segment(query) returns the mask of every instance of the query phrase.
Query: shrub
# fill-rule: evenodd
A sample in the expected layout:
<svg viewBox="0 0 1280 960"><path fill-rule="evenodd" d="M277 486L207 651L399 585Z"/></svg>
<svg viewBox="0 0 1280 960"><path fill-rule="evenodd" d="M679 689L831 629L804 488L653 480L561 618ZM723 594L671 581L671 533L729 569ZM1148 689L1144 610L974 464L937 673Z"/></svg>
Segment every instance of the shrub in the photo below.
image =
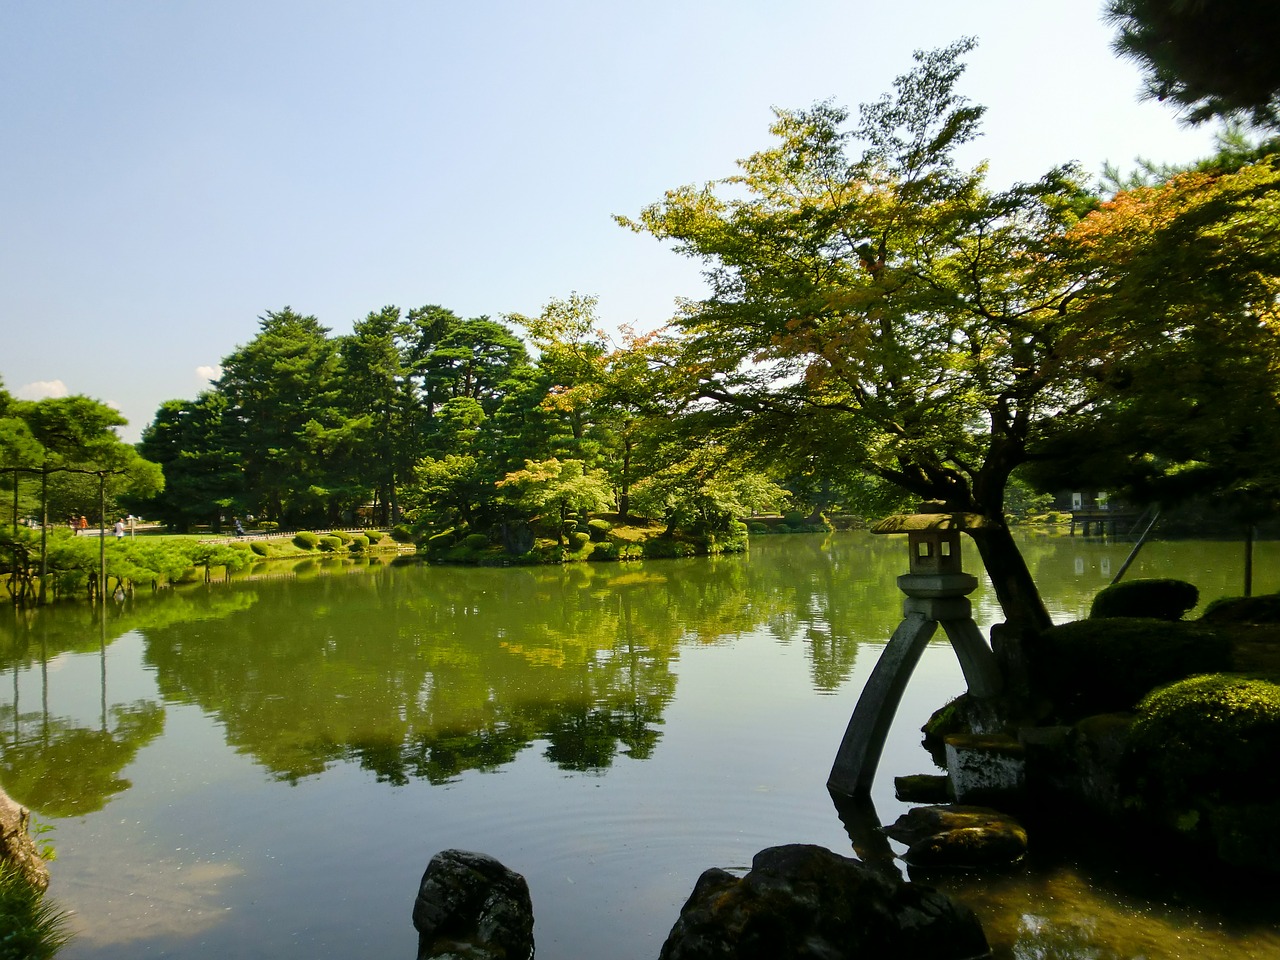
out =
<svg viewBox="0 0 1280 960"><path fill-rule="evenodd" d="M384 538L384 534L382 531L370 530L364 534L369 544L376 545Z"/></svg>
<svg viewBox="0 0 1280 960"><path fill-rule="evenodd" d="M344 531L339 530L330 531L329 535L337 538L342 544L349 544L352 539L352 535Z"/></svg>
<svg viewBox="0 0 1280 960"><path fill-rule="evenodd" d="M771 533L768 525L760 522L753 522L748 525L749 533L752 535L763 535Z"/></svg>
<svg viewBox="0 0 1280 960"><path fill-rule="evenodd" d="M261 541L256 541L249 545L253 553L261 557L269 557L274 553L268 543Z"/></svg>
<svg viewBox="0 0 1280 960"><path fill-rule="evenodd" d="M589 521L587 525L589 534L591 540L598 543L603 542L607 539L608 533L612 530L612 525L606 520L597 518Z"/></svg>
<svg viewBox="0 0 1280 960"><path fill-rule="evenodd" d="M1274 826L1280 814L1280 768L1274 761L1280 753L1280 685L1265 679L1219 674L1192 677L1155 691L1143 701L1130 736L1127 755L1130 786L1138 803L1168 824L1215 850L1220 859L1235 865L1280 871L1280 837Z"/></svg>
<svg viewBox="0 0 1280 960"><path fill-rule="evenodd" d="M1089 615L1091 619L1123 617L1156 619L1172 621L1181 619L1185 613L1194 608L1199 598L1198 588L1188 582L1174 579L1138 579L1110 585L1095 595Z"/></svg>
<svg viewBox="0 0 1280 960"><path fill-rule="evenodd" d="M793 528L799 528L804 526L806 521L805 515L799 511L789 511L783 515L783 523L787 526Z"/></svg>
<svg viewBox="0 0 1280 960"><path fill-rule="evenodd" d="M292 540L293 544L301 549L308 550L314 550L318 546L319 538L317 534L306 531L296 533Z"/></svg>
<svg viewBox="0 0 1280 960"><path fill-rule="evenodd" d="M1071 722L1088 715L1132 709L1153 688L1195 674L1221 671L1228 668L1231 654L1229 640L1213 631L1195 624L1151 619L1116 618L1078 621L1049 628L1026 651L1033 692L1050 700L1060 721Z"/></svg>
<svg viewBox="0 0 1280 960"><path fill-rule="evenodd" d="M567 533L568 548L572 552L579 552L586 544L590 538L589 533L575 530Z"/></svg>
<svg viewBox="0 0 1280 960"><path fill-rule="evenodd" d="M596 561L617 561L620 557L620 553L619 546L613 542L598 542L593 545L589 559Z"/></svg>
<svg viewBox="0 0 1280 960"><path fill-rule="evenodd" d="M44 893L7 860L0 860L0 960L46 960L53 957L71 937L67 927L67 915L46 898Z"/></svg>
<svg viewBox="0 0 1280 960"><path fill-rule="evenodd" d="M1251 802L1280 796L1280 767L1275 761L1280 754L1280 685L1267 680L1219 673L1192 677L1155 690L1142 701L1130 738L1130 751L1142 755L1142 775L1152 795L1178 805L1188 805L1203 797L1218 801Z"/></svg>
<svg viewBox="0 0 1280 960"><path fill-rule="evenodd" d="M1242 597L1220 598L1211 602L1200 617L1202 622L1223 623L1239 623L1262 624L1280 623L1280 595L1273 594L1254 597Z"/></svg>
<svg viewBox="0 0 1280 960"><path fill-rule="evenodd" d="M461 545L466 549L470 551L479 551L487 549L490 545L490 541L487 535L479 533L473 533L464 538Z"/></svg>
<svg viewBox="0 0 1280 960"><path fill-rule="evenodd" d="M343 546L343 542L341 538L333 535L325 535L318 538L318 547L323 552L333 552Z"/></svg>
<svg viewBox="0 0 1280 960"><path fill-rule="evenodd" d="M355 535L350 538L348 546L349 550L354 553L363 552L369 544L369 540L367 536L361 535Z"/></svg>
<svg viewBox="0 0 1280 960"><path fill-rule="evenodd" d="M274 521L265 520L258 523L259 530L269 533L277 531L279 527L279 523Z"/></svg>
<svg viewBox="0 0 1280 960"><path fill-rule="evenodd" d="M450 529L433 535L427 538L426 543L428 551L434 551L446 549L452 546L455 540L454 531Z"/></svg>
<svg viewBox="0 0 1280 960"><path fill-rule="evenodd" d="M391 529L390 534L391 538L396 542L405 543L413 542L414 536L411 530L406 526L402 524L397 524Z"/></svg>

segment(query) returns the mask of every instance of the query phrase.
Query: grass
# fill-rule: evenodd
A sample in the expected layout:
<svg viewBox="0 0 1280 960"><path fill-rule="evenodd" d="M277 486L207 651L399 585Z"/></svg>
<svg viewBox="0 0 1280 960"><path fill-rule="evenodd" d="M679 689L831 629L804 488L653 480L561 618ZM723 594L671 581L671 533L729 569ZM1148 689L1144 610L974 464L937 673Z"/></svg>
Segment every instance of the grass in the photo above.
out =
<svg viewBox="0 0 1280 960"><path fill-rule="evenodd" d="M0 861L0 960L48 960L71 938L67 926L67 914L59 908L7 861Z"/></svg>

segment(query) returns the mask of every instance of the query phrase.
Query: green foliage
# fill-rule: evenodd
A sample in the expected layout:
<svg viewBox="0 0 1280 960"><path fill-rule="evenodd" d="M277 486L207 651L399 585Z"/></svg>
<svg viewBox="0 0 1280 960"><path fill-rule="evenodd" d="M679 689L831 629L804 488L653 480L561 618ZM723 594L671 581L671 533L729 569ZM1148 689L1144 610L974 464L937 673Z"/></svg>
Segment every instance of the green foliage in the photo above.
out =
<svg viewBox="0 0 1280 960"><path fill-rule="evenodd" d="M1207 628L1192 623L1120 618L1070 622L1047 629L1027 650L1032 693L1051 702L1054 715L1062 722L1072 722L1088 715L1132 709L1154 687L1196 674L1228 669L1231 646L1226 638Z"/></svg>
<svg viewBox="0 0 1280 960"><path fill-rule="evenodd" d="M488 549L491 545L488 535L477 533L466 536L463 540L461 546L470 551L479 551Z"/></svg>
<svg viewBox="0 0 1280 960"><path fill-rule="evenodd" d="M697 449L683 452L681 459L657 471L637 484L633 491L633 500L636 507L646 515L665 519L669 533L680 531L695 533L726 530L735 519L760 509L767 509L785 500L786 492L765 475L732 457L721 447L703 445Z"/></svg>
<svg viewBox="0 0 1280 960"><path fill-rule="evenodd" d="M1119 29L1113 47L1121 55L1134 60L1146 74L1144 96L1174 104L1189 123L1200 123L1212 118L1241 117L1258 126L1280 126L1280 70L1275 55L1277 36L1275 7L1269 0L1215 0L1211 2L1171 2L1167 0L1108 0L1107 19Z"/></svg>
<svg viewBox="0 0 1280 960"><path fill-rule="evenodd" d="M1090 619L1121 617L1156 619L1172 621L1179 620L1199 602L1199 591L1194 585L1180 580L1164 578L1151 578L1125 581L1107 586L1094 597L1089 615Z"/></svg>
<svg viewBox="0 0 1280 960"><path fill-rule="evenodd" d="M364 535L370 545L377 545L384 538L384 534L382 531L374 530L367 530Z"/></svg>
<svg viewBox="0 0 1280 960"><path fill-rule="evenodd" d="M1280 808L1280 767L1274 761L1280 754L1280 685L1267 680L1233 675L1215 674L1193 677L1155 691L1142 702L1129 741L1128 757L1131 785L1140 804L1165 820L1213 844L1222 858L1232 864L1278 870L1274 856L1280 849L1275 827Z"/></svg>
<svg viewBox="0 0 1280 960"><path fill-rule="evenodd" d="M1280 266L1278 164L1259 163L1213 182L1202 176L1103 204L1074 167L1051 169L1039 181L991 190L982 167L960 168L958 149L978 136L982 111L957 92L970 40L916 55L916 66L850 125L848 112L826 101L803 110L777 110L770 145L739 162L739 172L711 184L680 186L624 224L671 243L704 266L711 292L676 317L668 348L672 366L684 372L691 416L787 476L844 462L844 475L869 472L913 495L998 521L973 536L1007 618L1037 630L1050 622L1031 575L1005 527L1006 493L1013 471L1037 461L1063 469L1125 417L1125 444L1102 444L1111 460L1159 454L1190 462L1207 448L1220 468L1213 481L1227 485L1240 462L1228 447L1251 448L1250 474L1273 468L1280 417L1273 390L1277 350L1272 323ZM1232 411L1266 411L1255 429ZM1134 402L1154 391L1161 403ZM1232 369L1248 387L1232 386Z"/></svg>
<svg viewBox="0 0 1280 960"><path fill-rule="evenodd" d="M352 553L356 553L363 552L369 545L371 540L366 536L361 534L351 536L348 543L348 547Z"/></svg>
<svg viewBox="0 0 1280 960"><path fill-rule="evenodd" d="M575 530L567 534L568 546L571 551L576 553L582 549L590 540L590 536L588 533Z"/></svg>
<svg viewBox="0 0 1280 960"><path fill-rule="evenodd" d="M323 535L318 538L317 546L321 552L334 552L340 549L343 545L343 541L340 537L333 535Z"/></svg>
<svg viewBox="0 0 1280 960"><path fill-rule="evenodd" d="M769 526L761 522L752 522L747 525L750 535L768 535L771 531Z"/></svg>
<svg viewBox="0 0 1280 960"><path fill-rule="evenodd" d="M0 960L50 960L71 938L67 925L68 916L33 885L7 860L0 860Z"/></svg>
<svg viewBox="0 0 1280 960"><path fill-rule="evenodd" d="M261 557L267 558L273 556L273 550L270 544L265 541L255 541L249 545L253 553Z"/></svg>
<svg viewBox="0 0 1280 960"><path fill-rule="evenodd" d="M345 545L350 543L353 539L351 534L341 530L332 530L329 535L336 537Z"/></svg>
<svg viewBox="0 0 1280 960"><path fill-rule="evenodd" d="M541 514L554 516L558 523L557 542L563 545L566 521L570 513L584 514L605 509L610 504L610 491L604 476L598 471L589 470L582 461L550 459L543 461L526 461L524 469L509 473L497 484L506 502L528 518Z"/></svg>
<svg viewBox="0 0 1280 960"><path fill-rule="evenodd" d="M257 525L259 529L265 533L272 533L279 529L279 523L274 521L265 520L259 522Z"/></svg>
<svg viewBox="0 0 1280 960"><path fill-rule="evenodd" d="M620 559L620 549L619 545L608 541L601 541L593 544L589 557L592 561L615 561Z"/></svg>
<svg viewBox="0 0 1280 960"><path fill-rule="evenodd" d="M787 527L798 528L804 526L806 522L806 517L802 512L796 511L789 511L783 515L783 522Z"/></svg>
<svg viewBox="0 0 1280 960"><path fill-rule="evenodd" d="M1218 598L1210 603L1200 617L1201 621L1207 623L1236 623L1267 624L1280 623L1280 593L1253 597L1230 597Z"/></svg>
<svg viewBox="0 0 1280 960"><path fill-rule="evenodd" d="M587 525L589 534L592 540L597 543L607 541L607 536L613 526L608 521L600 518L596 518L588 521Z"/></svg>
<svg viewBox="0 0 1280 960"><path fill-rule="evenodd" d="M309 531L301 531L292 538L293 544L301 549L308 550L313 550L317 548L320 539L318 535Z"/></svg>
<svg viewBox="0 0 1280 960"><path fill-rule="evenodd" d="M413 542L415 538L411 529L403 524L397 524L390 530L390 535L393 540L399 543L409 543Z"/></svg>
<svg viewBox="0 0 1280 960"><path fill-rule="evenodd" d="M428 537L425 544L428 550L433 552L449 548L455 543L455 533L452 528L444 531L439 532Z"/></svg>

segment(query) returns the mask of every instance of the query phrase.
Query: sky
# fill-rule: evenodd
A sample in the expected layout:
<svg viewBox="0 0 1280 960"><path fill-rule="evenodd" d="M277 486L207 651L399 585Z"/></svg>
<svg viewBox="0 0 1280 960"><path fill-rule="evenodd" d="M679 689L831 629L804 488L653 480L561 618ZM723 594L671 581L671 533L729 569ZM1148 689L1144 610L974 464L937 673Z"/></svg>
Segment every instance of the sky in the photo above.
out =
<svg viewBox="0 0 1280 960"><path fill-rule="evenodd" d="M1108 160L1128 168L1137 156L1182 163L1212 152L1212 129L1182 127L1169 107L1139 100L1140 71L1112 54L1099 0L900 0L892 4L862 0L649 0L645 3L403 0L1 0L0 5L0 380L22 399L82 393L116 406L130 422L120 435L134 442L165 399L193 398L217 376L219 360L255 336L264 313L290 306L341 335L371 310L439 304L462 316L537 315L548 301L575 293L595 295L603 324L653 329L673 315L676 301L704 293L699 266L658 241L617 226L613 215L634 215L674 187L731 176L737 160L769 145L772 108L803 108L826 98L851 108L876 100L912 65L911 52L977 37L959 92L987 107L982 138L960 157L967 165L988 160L992 186L1003 187L1072 160L1093 174Z"/></svg>

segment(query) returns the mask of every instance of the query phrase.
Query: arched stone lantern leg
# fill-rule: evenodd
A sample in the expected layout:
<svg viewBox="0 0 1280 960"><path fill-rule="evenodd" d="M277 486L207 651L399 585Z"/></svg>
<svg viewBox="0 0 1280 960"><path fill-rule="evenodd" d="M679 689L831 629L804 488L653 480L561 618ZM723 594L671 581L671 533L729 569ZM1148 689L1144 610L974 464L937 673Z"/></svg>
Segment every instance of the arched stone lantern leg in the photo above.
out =
<svg viewBox="0 0 1280 960"><path fill-rule="evenodd" d="M868 798L887 735L903 692L927 642L941 624L955 651L971 695L984 699L1001 693L1002 678L991 649L973 621L968 595L976 588L978 580L962 570L960 533L991 523L979 514L934 512L889 517L872 527L873 534L907 533L910 555L909 572L896 579L905 596L902 621L884 649L858 701L839 748L827 784L833 793L856 798Z"/></svg>

